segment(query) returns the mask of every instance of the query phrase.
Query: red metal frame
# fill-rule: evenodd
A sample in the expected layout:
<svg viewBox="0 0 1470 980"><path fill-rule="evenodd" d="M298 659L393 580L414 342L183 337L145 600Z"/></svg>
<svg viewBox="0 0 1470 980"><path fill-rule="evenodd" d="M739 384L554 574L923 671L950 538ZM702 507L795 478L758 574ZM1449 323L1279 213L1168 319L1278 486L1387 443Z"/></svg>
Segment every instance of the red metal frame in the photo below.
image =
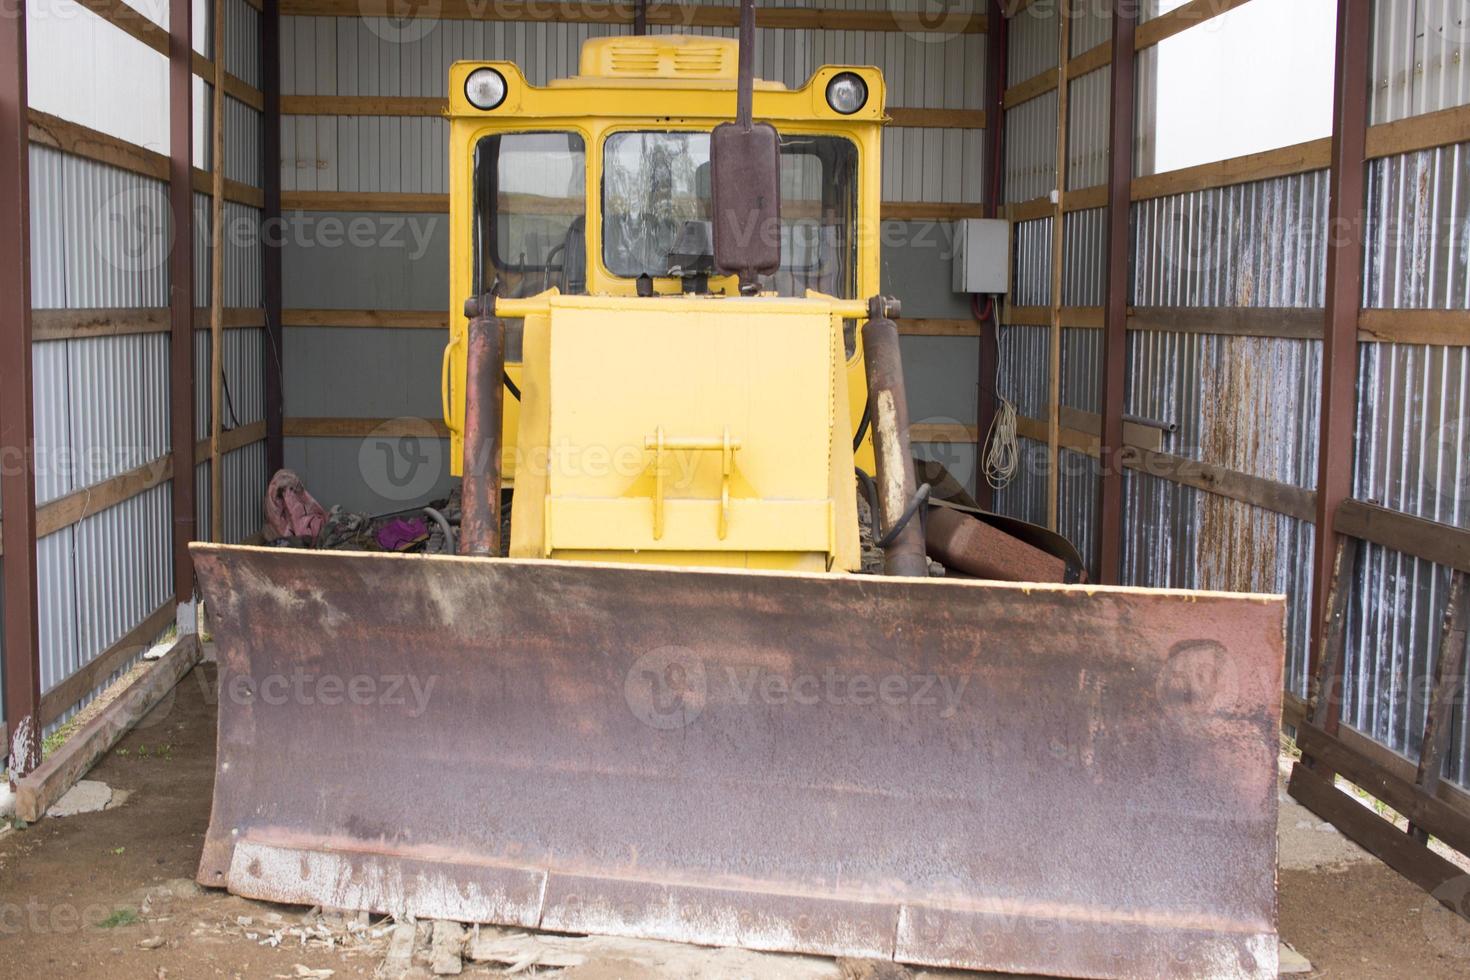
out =
<svg viewBox="0 0 1470 980"><path fill-rule="evenodd" d="M194 297L193 264L194 221L191 161L192 146L192 0L170 0L169 83L170 180L169 203L172 216L173 239L169 260L171 342L170 361L171 436L174 465L172 483L173 532L172 550L176 601L182 604L192 601L194 594L194 570L187 546L195 535L195 475L194 338L193 319Z"/></svg>
<svg viewBox="0 0 1470 980"><path fill-rule="evenodd" d="M1324 623L1338 542L1334 522L1340 503L1351 496L1358 359L1358 324L1362 298L1366 212L1366 150L1370 69L1371 17L1369 5L1353 0L1338 0L1336 70L1330 185L1325 324L1323 349L1316 524L1313 561L1312 604L1313 623ZM1321 630L1315 630L1309 664L1314 677L1322 657Z"/></svg>
<svg viewBox="0 0 1470 980"><path fill-rule="evenodd" d="M10 779L27 774L39 764L42 750L39 728L40 685L36 548L36 517L30 298L27 63L25 5L19 4L0 19L0 67L0 123L0 453L0 506L4 515L0 528L3 558L5 718L9 728Z"/></svg>
<svg viewBox="0 0 1470 980"><path fill-rule="evenodd" d="M282 236L279 232L281 208L280 122L280 41L279 0L264 0L260 22L260 59L263 102L261 152L263 191L262 227L268 233L263 236L262 271L266 338L264 367L267 475L272 474L283 466L283 405Z"/></svg>
<svg viewBox="0 0 1470 980"><path fill-rule="evenodd" d="M1131 186L1134 170L1134 141L1136 86L1135 37L1137 6L1127 0L1114 0L1112 47L1106 286L1101 395L1102 422L1100 464L1099 580L1105 584L1117 584L1120 575L1122 539L1123 426L1128 307L1130 296L1129 270L1131 247Z"/></svg>

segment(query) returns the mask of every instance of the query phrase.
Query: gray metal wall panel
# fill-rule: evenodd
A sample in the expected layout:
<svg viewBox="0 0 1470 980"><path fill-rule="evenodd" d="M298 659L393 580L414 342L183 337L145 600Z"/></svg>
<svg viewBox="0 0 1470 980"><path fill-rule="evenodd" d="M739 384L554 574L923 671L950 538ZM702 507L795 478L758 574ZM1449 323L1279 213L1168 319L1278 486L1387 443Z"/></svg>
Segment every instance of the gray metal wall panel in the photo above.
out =
<svg viewBox="0 0 1470 980"><path fill-rule="evenodd" d="M251 107L232 98L225 98L225 175L228 179L237 181L256 187L261 187L261 151L260 147L262 116Z"/></svg>
<svg viewBox="0 0 1470 980"><path fill-rule="evenodd" d="M977 396L976 389L979 349L978 341L970 338L948 337L905 336L900 339L911 423L957 423L973 425L975 421Z"/></svg>
<svg viewBox="0 0 1470 980"><path fill-rule="evenodd" d="M66 341L69 401L75 488L89 486L116 475L158 460L169 452L168 363L169 338L161 333L125 336L90 338Z"/></svg>
<svg viewBox="0 0 1470 980"><path fill-rule="evenodd" d="M1344 671L1344 721L1392 749L1417 759L1450 576L1448 569L1374 544L1364 548L1359 575L1349 611L1347 655ZM1470 773L1467 769L1466 702L1462 698L1454 713L1451 744L1446 772L1460 786L1470 785Z"/></svg>
<svg viewBox="0 0 1470 980"><path fill-rule="evenodd" d="M37 583L41 686L43 695L73 673L80 662L77 628L77 606L74 541L75 528L69 527L40 539L37 543Z"/></svg>
<svg viewBox="0 0 1470 980"><path fill-rule="evenodd" d="M1059 450L1058 469L1058 531L1077 547L1087 568L1089 577L1095 579L1098 568L1098 523L1100 474L1097 462L1090 456L1064 448Z"/></svg>
<svg viewBox="0 0 1470 980"><path fill-rule="evenodd" d="M449 447L447 439L433 439L292 437L285 440L285 465L303 476L311 493L326 506L340 505L347 511L385 513L422 505L447 495L453 482L449 469Z"/></svg>
<svg viewBox="0 0 1470 980"><path fill-rule="evenodd" d="M1063 405L1087 412L1100 413L1101 362L1103 331L1098 329L1064 327L1062 331L1061 348L1060 400Z"/></svg>
<svg viewBox="0 0 1470 980"><path fill-rule="evenodd" d="M71 416L72 400L68 382L67 359L67 341L51 341L32 344L33 385L33 434L37 464L36 477L36 493L38 506L65 495L75 488L72 462L75 457L72 443Z"/></svg>
<svg viewBox="0 0 1470 980"><path fill-rule="evenodd" d="M1018 436L1017 443L1018 464L1014 477L1006 486L995 491L994 504L997 512L1036 524L1045 525L1047 513L1046 498L1047 446L1043 443Z"/></svg>
<svg viewBox="0 0 1470 980"><path fill-rule="evenodd" d="M999 377L996 390L1015 405L1019 414L1036 419L1044 418L1047 413L1050 331L1049 327L1004 325L999 330Z"/></svg>
<svg viewBox="0 0 1470 980"><path fill-rule="evenodd" d="M1470 226L1470 144L1460 144L1427 151L1378 159L1369 164L1369 233L1366 263L1364 305L1377 308L1458 309L1470 308L1470 242L1466 231Z"/></svg>
<svg viewBox="0 0 1470 980"><path fill-rule="evenodd" d="M326 212L294 216L283 246L284 300L285 307L406 310L419 309L447 309L449 222L447 214L362 214ZM362 230L362 236L352 234L355 227Z"/></svg>
<svg viewBox="0 0 1470 980"><path fill-rule="evenodd" d="M1045 196L1057 188L1057 135L1058 99L1056 91L1052 91L1023 103L1005 112L1004 168L1002 198L1006 202L1021 202Z"/></svg>
<svg viewBox="0 0 1470 980"><path fill-rule="evenodd" d="M1067 186L1071 191L1105 184L1108 178L1111 94L1111 67L1107 66L1076 79L1069 84L1068 125L1068 163Z"/></svg>
<svg viewBox="0 0 1470 980"><path fill-rule="evenodd" d="M1013 86L1058 66L1059 44L1058 30L1060 22L1057 5L1044 3L1030 6L1008 20L1007 86Z"/></svg>
<svg viewBox="0 0 1470 980"><path fill-rule="evenodd" d="M412 417L438 420L441 414L440 383L442 353L448 337L444 331L431 330L312 327L285 330L283 359L285 412L288 417L318 416L376 418Z"/></svg>
<svg viewBox="0 0 1470 980"><path fill-rule="evenodd" d="M1093 2L1073 5L1076 9L1070 29L1071 43L1071 56L1075 58L1100 44L1110 41L1112 34L1112 25L1110 4Z"/></svg>
<svg viewBox="0 0 1470 980"><path fill-rule="evenodd" d="M1050 306L1052 283L1052 217L1014 223L1012 227L1013 241L1011 304L1025 307Z"/></svg>
<svg viewBox="0 0 1470 980"><path fill-rule="evenodd" d="M260 12L244 0L225 0L225 70L252 86L259 88L261 84L259 49Z"/></svg>
<svg viewBox="0 0 1470 980"><path fill-rule="evenodd" d="M444 96L449 66L456 60L505 59L521 65L532 85L577 73L582 40L624 32L620 26L453 21L410 22L398 26L377 18L283 18L282 85L286 95ZM885 70L891 106L978 109L984 107L984 37L977 35L764 29L758 31L757 72L763 77L799 87L823 64L877 64ZM443 192L447 174L442 120L380 117L288 117L282 127L283 188L287 190L331 190ZM884 190L887 200L977 202L983 190L983 135L980 131L893 129L884 156ZM697 33L733 38L735 31L699 29ZM652 33L675 33L673 28L653 27Z"/></svg>
<svg viewBox="0 0 1470 980"><path fill-rule="evenodd" d="M31 302L34 309L61 308L66 305L65 274L64 202L65 198L65 156L59 151L32 143L29 147L31 283Z"/></svg>
<svg viewBox="0 0 1470 980"><path fill-rule="evenodd" d="M226 454L224 460L225 507L224 532L226 541L237 543L252 539L261 532L263 521L263 500L270 475L266 470L265 443L258 442Z"/></svg>
<svg viewBox="0 0 1470 980"><path fill-rule="evenodd" d="M1063 256L1062 305L1066 307L1101 307L1105 301L1107 245L1107 208L1069 212L1063 216Z"/></svg>
<svg viewBox="0 0 1470 980"><path fill-rule="evenodd" d="M1470 101L1470 18L1462 0L1374 0L1371 123L1382 123L1465 104Z"/></svg>
<svg viewBox="0 0 1470 980"><path fill-rule="evenodd" d="M881 224L880 288L884 294L900 297L903 307L903 316L907 318L927 317L969 319L972 315L969 296L952 292L952 264L954 245L954 227L952 223L931 221L899 222L888 221Z"/></svg>
<svg viewBox="0 0 1470 980"><path fill-rule="evenodd" d="M158 307L167 305L167 263L168 227L167 188L165 183L82 158L65 156L63 165L64 199L62 216L65 272L65 306L73 308L121 308Z"/></svg>
<svg viewBox="0 0 1470 980"><path fill-rule="evenodd" d="M1135 248L1133 302L1136 306L1190 306L1313 307L1325 304L1328 175L1324 171L1138 202L1133 208Z"/></svg>
<svg viewBox="0 0 1470 980"><path fill-rule="evenodd" d="M83 656L77 668L94 659L167 601L173 592L170 558L171 526L171 486L164 484L83 520L75 528L77 645Z"/></svg>

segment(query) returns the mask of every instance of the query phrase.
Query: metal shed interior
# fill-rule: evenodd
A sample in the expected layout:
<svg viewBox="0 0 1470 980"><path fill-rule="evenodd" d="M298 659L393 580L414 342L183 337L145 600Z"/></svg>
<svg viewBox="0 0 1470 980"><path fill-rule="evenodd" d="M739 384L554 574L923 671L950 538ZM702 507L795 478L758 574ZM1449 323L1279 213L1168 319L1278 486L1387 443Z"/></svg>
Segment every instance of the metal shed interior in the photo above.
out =
<svg viewBox="0 0 1470 980"><path fill-rule="evenodd" d="M1470 842L1470 719L1463 696L1470 538L1470 22L1458 0L1317 0L1333 52L1332 107L1310 139L1160 171L1158 89L1171 48L1247 17L1271 18L1299 0L1147 0L1143 3L972 0L939 9L920 0L816 0L760 10L758 75L797 86L822 64L875 64L886 72L891 109L883 156L883 289L904 301L903 346L918 453L942 461L995 511L1058 529L1082 550L1095 582L1287 595L1286 726L1357 784L1444 839ZM408 12L347 0L32 0L0 25L0 400L5 742L62 725L170 627L193 628L189 540L259 541L263 489L278 467L294 468L323 503L380 512L431 498L451 485L437 383L448 309L447 69L457 59L512 59L534 84L574 73L581 41L629 30L631 4L443 1ZM954 220L992 215L1012 222L1011 290L986 320L950 286ZM650 31L734 34L734 6L690 1L649 7ZM1014 404L1020 468L995 490L978 467L1000 401ZM1394 866L1432 890L1443 871L1416 853ZM1338 815L1370 850L1398 853L1383 831Z"/></svg>

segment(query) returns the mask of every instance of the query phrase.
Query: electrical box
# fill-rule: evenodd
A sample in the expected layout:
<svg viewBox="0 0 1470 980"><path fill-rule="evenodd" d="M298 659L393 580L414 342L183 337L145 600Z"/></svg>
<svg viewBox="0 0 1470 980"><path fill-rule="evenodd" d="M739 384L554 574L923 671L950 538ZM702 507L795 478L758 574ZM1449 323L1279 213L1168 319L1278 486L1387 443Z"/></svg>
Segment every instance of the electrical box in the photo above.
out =
<svg viewBox="0 0 1470 980"><path fill-rule="evenodd" d="M955 233L953 267L953 291L957 293L1002 294L1008 293L1009 248L1010 244L1010 223L1004 219L961 219L955 222Z"/></svg>

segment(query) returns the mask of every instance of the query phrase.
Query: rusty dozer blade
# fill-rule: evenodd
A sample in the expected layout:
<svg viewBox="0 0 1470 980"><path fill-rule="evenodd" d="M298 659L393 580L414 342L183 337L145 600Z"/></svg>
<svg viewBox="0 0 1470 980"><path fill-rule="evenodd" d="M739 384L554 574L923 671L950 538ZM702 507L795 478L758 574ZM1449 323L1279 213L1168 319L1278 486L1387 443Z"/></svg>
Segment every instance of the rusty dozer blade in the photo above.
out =
<svg viewBox="0 0 1470 980"><path fill-rule="evenodd" d="M1276 756L1283 653L1283 602L1279 597L358 553L328 553L192 545L220 657L218 776L199 880L250 898L516 926L1019 972L1098 977L1275 977Z"/></svg>

